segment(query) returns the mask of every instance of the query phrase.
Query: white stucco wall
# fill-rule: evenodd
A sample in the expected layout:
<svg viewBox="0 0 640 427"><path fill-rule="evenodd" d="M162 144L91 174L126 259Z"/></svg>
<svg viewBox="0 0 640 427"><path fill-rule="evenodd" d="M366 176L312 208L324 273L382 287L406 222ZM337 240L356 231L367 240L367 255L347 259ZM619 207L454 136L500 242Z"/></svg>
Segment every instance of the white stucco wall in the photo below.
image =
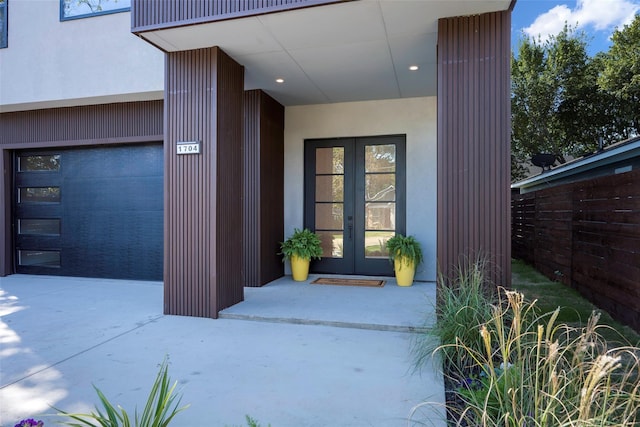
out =
<svg viewBox="0 0 640 427"><path fill-rule="evenodd" d="M303 220L304 139L313 138L350 137L401 134L406 134L407 166L406 174L407 186L407 215L406 220L407 234L414 235L421 243L425 257L425 262L418 271L415 279L431 281L436 280L437 196L437 153L436 149L437 133L436 97L415 98L287 107L285 111L285 216L284 221L286 237L290 235L295 227L302 228Z"/></svg>
<svg viewBox="0 0 640 427"><path fill-rule="evenodd" d="M60 22L60 0L10 0L9 5L8 28L8 48L0 49L0 112L62 106L154 99L162 99L164 83L164 53L130 33L131 12L125 12Z"/></svg>

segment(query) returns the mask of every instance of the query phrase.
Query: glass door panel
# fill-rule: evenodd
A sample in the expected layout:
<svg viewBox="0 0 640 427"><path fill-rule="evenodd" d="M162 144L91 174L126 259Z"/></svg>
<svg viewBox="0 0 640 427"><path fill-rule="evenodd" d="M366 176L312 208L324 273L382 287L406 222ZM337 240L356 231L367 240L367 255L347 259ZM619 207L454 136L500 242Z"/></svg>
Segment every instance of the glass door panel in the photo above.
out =
<svg viewBox="0 0 640 427"><path fill-rule="evenodd" d="M325 148L316 148L316 174L331 174L344 175L344 147L329 147Z"/></svg>
<svg viewBox="0 0 640 427"><path fill-rule="evenodd" d="M365 154L365 166L364 170L365 178L365 230L364 253L365 258L378 259L388 259L388 253L385 242L396 234L396 144L382 144L380 145L368 145L364 146Z"/></svg>
<svg viewBox="0 0 640 427"><path fill-rule="evenodd" d="M328 148L316 148L315 157L316 161L315 180L315 231L320 235L322 244L324 258L343 258L344 212L344 147L330 147Z"/></svg>
<svg viewBox="0 0 640 427"><path fill-rule="evenodd" d="M17 272L50 272L52 268L61 269L62 221L62 189L63 180L61 168L61 154L53 154L18 152L14 154L14 181L15 185L13 203L16 226L14 230L15 247L14 258ZM30 269L25 271L22 267Z"/></svg>
<svg viewBox="0 0 640 427"><path fill-rule="evenodd" d="M386 249L386 241L398 232L404 233L404 136L348 138L305 141L305 226L311 228L320 235L324 254L320 261L314 261L311 267L313 272L323 273L391 275L392 270Z"/></svg>

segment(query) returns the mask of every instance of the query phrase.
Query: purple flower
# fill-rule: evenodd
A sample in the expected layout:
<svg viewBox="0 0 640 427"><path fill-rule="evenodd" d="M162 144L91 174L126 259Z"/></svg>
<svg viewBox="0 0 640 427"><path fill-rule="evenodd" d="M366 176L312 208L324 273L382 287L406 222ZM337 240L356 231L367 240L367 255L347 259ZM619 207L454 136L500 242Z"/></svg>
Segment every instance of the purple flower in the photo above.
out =
<svg viewBox="0 0 640 427"><path fill-rule="evenodd" d="M24 419L14 426L17 427L43 427L44 425L43 421L34 421L36 420L29 418L31 419Z"/></svg>
<svg viewBox="0 0 640 427"><path fill-rule="evenodd" d="M474 377L466 377L462 382L462 386L467 389L471 390L478 389L482 387L482 382L476 378Z"/></svg>

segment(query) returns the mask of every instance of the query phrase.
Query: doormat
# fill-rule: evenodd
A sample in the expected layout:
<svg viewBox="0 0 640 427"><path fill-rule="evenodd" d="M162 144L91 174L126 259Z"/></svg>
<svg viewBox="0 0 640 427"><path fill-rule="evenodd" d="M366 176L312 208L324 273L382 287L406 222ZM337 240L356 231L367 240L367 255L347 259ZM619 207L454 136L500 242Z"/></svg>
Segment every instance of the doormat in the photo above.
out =
<svg viewBox="0 0 640 427"><path fill-rule="evenodd" d="M325 278L321 277L311 282L311 284L335 285L350 286L380 287L383 287L385 283L385 280L369 279L356 279L334 278Z"/></svg>

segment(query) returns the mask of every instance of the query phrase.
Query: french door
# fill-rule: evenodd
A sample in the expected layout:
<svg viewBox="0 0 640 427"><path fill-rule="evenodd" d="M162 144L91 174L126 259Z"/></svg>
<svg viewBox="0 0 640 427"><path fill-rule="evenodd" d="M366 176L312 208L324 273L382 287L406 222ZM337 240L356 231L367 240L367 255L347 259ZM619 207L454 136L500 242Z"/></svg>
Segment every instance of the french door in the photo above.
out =
<svg viewBox="0 0 640 427"><path fill-rule="evenodd" d="M322 242L323 256L321 260L312 262L311 271L317 273L376 275L392 275L392 269L385 246L387 240L396 234L405 232L405 135L390 136L305 140L305 226L318 233Z"/></svg>

